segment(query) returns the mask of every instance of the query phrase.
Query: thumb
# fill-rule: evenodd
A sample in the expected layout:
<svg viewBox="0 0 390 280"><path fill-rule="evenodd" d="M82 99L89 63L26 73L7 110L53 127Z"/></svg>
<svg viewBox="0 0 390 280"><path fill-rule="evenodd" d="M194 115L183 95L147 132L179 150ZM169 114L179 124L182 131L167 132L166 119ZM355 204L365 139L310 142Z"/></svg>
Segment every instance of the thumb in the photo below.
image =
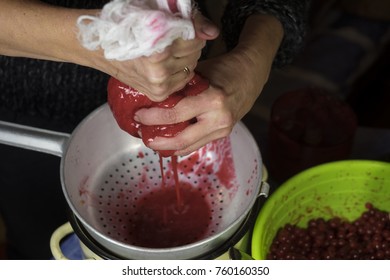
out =
<svg viewBox="0 0 390 280"><path fill-rule="evenodd" d="M220 32L218 27L208 19L201 14L200 13L196 13L193 20L194 22L194 26L196 34L197 37L204 40L212 40L218 37Z"/></svg>

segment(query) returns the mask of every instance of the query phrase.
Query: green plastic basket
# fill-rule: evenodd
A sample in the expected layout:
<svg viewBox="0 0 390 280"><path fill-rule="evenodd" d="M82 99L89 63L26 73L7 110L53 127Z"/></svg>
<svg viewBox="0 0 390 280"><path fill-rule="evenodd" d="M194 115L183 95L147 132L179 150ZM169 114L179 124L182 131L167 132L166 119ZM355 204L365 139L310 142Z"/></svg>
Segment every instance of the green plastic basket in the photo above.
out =
<svg viewBox="0 0 390 280"><path fill-rule="evenodd" d="M368 201L381 210L390 211L390 163L366 160L345 160L319 165L306 170L294 176L280 186L266 201L257 218L252 235L252 255L254 259L264 260L278 229L288 223L295 224L302 227L306 227L308 221L314 218L322 217L326 220L336 216L350 220L356 219L366 210L365 205Z"/></svg>

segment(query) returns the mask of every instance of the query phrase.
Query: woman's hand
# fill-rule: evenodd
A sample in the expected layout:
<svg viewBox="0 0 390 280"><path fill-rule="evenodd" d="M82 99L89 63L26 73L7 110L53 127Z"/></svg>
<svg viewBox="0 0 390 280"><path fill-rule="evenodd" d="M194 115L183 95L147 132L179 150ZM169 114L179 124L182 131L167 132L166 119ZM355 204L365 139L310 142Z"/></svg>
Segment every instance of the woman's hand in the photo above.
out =
<svg viewBox="0 0 390 280"><path fill-rule="evenodd" d="M203 76L209 79L211 86L201 94L184 98L173 109L161 109L155 108L139 110L136 114L139 121L145 125L176 123L196 117L197 122L187 128L175 137L171 138L156 137L149 145L150 148L158 150L177 150L176 155L186 155L196 150L209 142L229 135L234 125L249 111L260 94L268 78L274 58L283 36L283 32L280 22L271 16L253 15L247 21L241 36L238 46L232 51L217 57L201 62L196 69ZM156 120L160 120L157 124Z"/></svg>
<svg viewBox="0 0 390 280"><path fill-rule="evenodd" d="M26 1L18 0L2 0L0 4L0 55L19 56L31 58L68 62L94 68L114 77L146 94L149 98L155 101L162 101L170 94L182 88L191 78L206 41L216 38L219 32L216 26L207 21L199 14L195 16L194 21L196 28L196 39L186 41L178 39L168 48L164 52L150 56L122 62L106 59L102 50L92 51L85 49L78 40L76 22L81 15L97 15L100 10L70 9L51 5L35 0ZM187 67L191 72L183 71Z"/></svg>
<svg viewBox="0 0 390 280"><path fill-rule="evenodd" d="M203 48L208 40L215 39L219 34L219 30L215 25L208 21L200 14L195 14L194 20L194 24L196 31L196 38L192 40L187 40L177 39L161 53L157 53L148 57L141 57L136 59L125 61L117 61L107 60L103 58L101 52L96 52L95 68L107 73L124 83L134 88L148 96L152 101L161 101L167 98L171 94L183 88L192 78Z"/></svg>

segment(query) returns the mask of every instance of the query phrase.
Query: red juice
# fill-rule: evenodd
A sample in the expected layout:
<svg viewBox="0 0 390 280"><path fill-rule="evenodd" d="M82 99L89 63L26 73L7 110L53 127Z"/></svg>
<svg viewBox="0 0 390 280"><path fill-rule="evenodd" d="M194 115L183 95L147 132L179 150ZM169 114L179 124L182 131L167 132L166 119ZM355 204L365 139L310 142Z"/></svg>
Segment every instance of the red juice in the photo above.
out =
<svg viewBox="0 0 390 280"><path fill-rule="evenodd" d="M202 238L207 231L210 221L211 212L204 196L189 185L181 183L180 186L181 200L179 205L177 199L177 188L173 187L165 187L147 194L138 202L132 215L132 220L129 226L129 233L128 240L130 244L137 246L152 248L166 248L180 246L198 241Z"/></svg>

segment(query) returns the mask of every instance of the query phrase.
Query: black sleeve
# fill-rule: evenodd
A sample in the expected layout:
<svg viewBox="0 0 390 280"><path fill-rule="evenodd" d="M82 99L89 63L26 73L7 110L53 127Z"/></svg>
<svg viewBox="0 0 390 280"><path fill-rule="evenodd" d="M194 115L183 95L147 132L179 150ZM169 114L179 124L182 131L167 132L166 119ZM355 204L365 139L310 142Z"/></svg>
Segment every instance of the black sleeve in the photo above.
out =
<svg viewBox="0 0 390 280"><path fill-rule="evenodd" d="M248 16L255 13L259 13L273 15L279 19L283 26L284 30L284 37L273 64L279 67L284 65L290 63L295 56L303 46L307 26L307 19L310 2L310 0L229 0L222 18L222 34L228 50L234 48L238 41L240 33Z"/></svg>

